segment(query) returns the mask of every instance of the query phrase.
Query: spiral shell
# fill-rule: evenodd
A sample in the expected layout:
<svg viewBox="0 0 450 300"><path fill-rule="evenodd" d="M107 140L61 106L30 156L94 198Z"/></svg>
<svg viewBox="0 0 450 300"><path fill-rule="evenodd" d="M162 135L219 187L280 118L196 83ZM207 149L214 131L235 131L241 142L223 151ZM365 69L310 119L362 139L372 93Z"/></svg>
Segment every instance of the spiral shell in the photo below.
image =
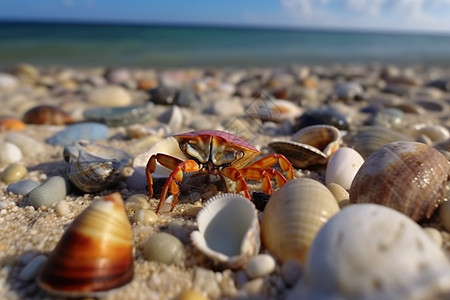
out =
<svg viewBox="0 0 450 300"><path fill-rule="evenodd" d="M415 221L430 217L443 197L450 172L450 163L444 156L435 149L424 144L416 142L399 141L387 144L379 149L366 160L357 173L350 188L350 203L376 203L391 207L407 215Z"/></svg>
<svg viewBox="0 0 450 300"><path fill-rule="evenodd" d="M81 190L87 192L94 192L102 190L115 183L121 178L123 168L131 162L131 156L126 152L121 150L95 143L89 143L85 141L79 141L73 145L64 147L64 159L68 162L67 175L70 181Z"/></svg>
<svg viewBox="0 0 450 300"><path fill-rule="evenodd" d="M329 218L339 211L339 208L336 200L330 191L322 184L315 180L307 178L300 178L289 181L281 188L271 196L264 210L261 226L263 244L279 259L283 261L294 259L303 263L306 259L309 248L318 231Z"/></svg>
<svg viewBox="0 0 450 300"><path fill-rule="evenodd" d="M249 257L258 253L260 246L260 228L257 216L257 211L254 206L248 199L237 194L226 193L211 198L197 215L198 231L191 232L191 240L196 248L217 263L222 264L226 267L235 269L242 266L247 261Z"/></svg>
<svg viewBox="0 0 450 300"><path fill-rule="evenodd" d="M42 271L38 279L39 285L46 291L60 296L83 297L97 297L102 296L104 292L118 288L130 282L133 277L133 257L132 253L133 243L131 226L124 208L122 197L118 192L94 201L89 207L78 216L68 228L62 237Z"/></svg>

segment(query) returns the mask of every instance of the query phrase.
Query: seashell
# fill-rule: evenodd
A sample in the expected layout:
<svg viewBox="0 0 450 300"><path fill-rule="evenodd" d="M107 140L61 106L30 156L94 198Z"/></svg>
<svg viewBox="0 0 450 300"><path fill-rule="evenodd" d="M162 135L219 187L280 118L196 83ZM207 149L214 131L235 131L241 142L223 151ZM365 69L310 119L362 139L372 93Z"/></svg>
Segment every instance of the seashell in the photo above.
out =
<svg viewBox="0 0 450 300"><path fill-rule="evenodd" d="M354 148L357 152L361 154L364 159L368 157L378 149L383 146L391 142L398 141L412 141L412 138L402 134L383 127L371 127L368 129L366 129L357 133L350 142L349 145Z"/></svg>
<svg viewBox="0 0 450 300"><path fill-rule="evenodd" d="M422 136L420 135L425 135L426 137L430 139L431 143L434 144L446 141L450 138L450 134L449 130L445 127L441 125L433 124L434 125L424 124L418 124L414 126L414 128L417 132L418 137Z"/></svg>
<svg viewBox="0 0 450 300"><path fill-rule="evenodd" d="M64 199L68 193L70 188L69 184L66 179L60 176L54 176L49 178L41 185L32 190L29 194L29 204L36 208L43 206L50 207L60 200Z"/></svg>
<svg viewBox="0 0 450 300"><path fill-rule="evenodd" d="M321 183L315 180L307 178L300 178L289 181L271 196L264 210L261 225L262 238L264 246L276 256L279 260L283 262L290 259L294 259L303 263L306 259L309 248L316 235L319 230L327 220L340 210L336 200L330 191Z"/></svg>
<svg viewBox="0 0 450 300"><path fill-rule="evenodd" d="M96 200L75 219L65 232L43 269L38 279L40 287L50 293L65 297L100 297L106 292L120 287L130 282L133 278L133 240L131 226L124 208L122 198L119 193L114 193Z"/></svg>
<svg viewBox="0 0 450 300"><path fill-rule="evenodd" d="M86 192L96 192L104 189L120 180L124 167L128 165L131 161L131 157L127 152L110 147L95 143L89 143L85 141L80 141L71 146L65 146L63 155L68 164L67 175L70 181L79 189Z"/></svg>
<svg viewBox="0 0 450 300"><path fill-rule="evenodd" d="M73 123L74 121L70 114L67 113L61 109L55 106L49 105L40 105L35 107L34 107L27 111L24 115L23 119L25 123L35 124L62 125Z"/></svg>
<svg viewBox="0 0 450 300"><path fill-rule="evenodd" d="M340 133L338 129L332 126L326 125L315 125L304 128L293 135L291 141L274 141L268 144L271 149L277 153L280 153L287 157L296 168L303 168L320 164L326 164L330 155L332 155L339 147L341 139Z"/></svg>
<svg viewBox="0 0 450 300"><path fill-rule="evenodd" d="M101 123L87 122L86 123L82 123L70 125L65 129L57 133L51 137L46 140L46 142L52 145L67 146L72 144L80 140L85 140L92 141L106 139L109 128Z"/></svg>
<svg viewBox="0 0 450 300"><path fill-rule="evenodd" d="M234 269L242 266L247 262L248 258L258 253L260 248L260 229L257 215L257 211L252 203L246 198L237 194L227 193L215 196L209 199L197 216L198 231L191 232L191 240L196 248L217 263L222 264L226 267Z"/></svg>
<svg viewBox="0 0 450 300"><path fill-rule="evenodd" d="M264 97L264 99L256 102L256 106L254 103L246 112L246 113L253 117L258 118L265 122L266 121L278 122L283 122L287 120L292 121L299 116L302 112L301 108L294 103L290 101L281 99L272 99L269 97Z"/></svg>
<svg viewBox="0 0 450 300"><path fill-rule="evenodd" d="M153 113L154 106L152 102L148 102L143 104L121 107L100 107L96 108L88 109L83 112L83 115L87 120L97 122L103 123L110 127L121 126L126 126L134 124L143 123L147 121L152 117Z"/></svg>
<svg viewBox="0 0 450 300"><path fill-rule="evenodd" d="M161 140L156 143L147 151L139 155L134 159L133 164L135 171L145 177L145 169L149 159L154 154L160 153L164 153L180 159L184 161L187 159L183 152L180 149L177 140L173 137L168 137ZM172 171L158 163L156 165L156 169L152 176L154 178L168 177Z"/></svg>
<svg viewBox="0 0 450 300"><path fill-rule="evenodd" d="M336 183L343 187L345 190L349 190L354 177L361 166L364 162L364 160L358 152L351 148L344 147L337 150L331 157L328 162L326 172L325 181L328 186L331 183Z"/></svg>
<svg viewBox="0 0 450 300"><path fill-rule="evenodd" d="M349 190L351 203L376 203L391 207L407 215L415 221L430 218L440 201L443 200L450 171L450 163L439 151L425 144L414 142L399 141L390 143L379 149L366 160L357 173Z"/></svg>
<svg viewBox="0 0 450 300"><path fill-rule="evenodd" d="M406 216L392 209L374 204L360 204L347 207L328 221L318 233L311 247L305 267L304 273L300 280L286 299L290 300L319 299L353 300L362 299L370 300L383 299L388 300L403 299L407 300L446 299L450 296L450 264L445 254L427 235L422 228Z"/></svg>

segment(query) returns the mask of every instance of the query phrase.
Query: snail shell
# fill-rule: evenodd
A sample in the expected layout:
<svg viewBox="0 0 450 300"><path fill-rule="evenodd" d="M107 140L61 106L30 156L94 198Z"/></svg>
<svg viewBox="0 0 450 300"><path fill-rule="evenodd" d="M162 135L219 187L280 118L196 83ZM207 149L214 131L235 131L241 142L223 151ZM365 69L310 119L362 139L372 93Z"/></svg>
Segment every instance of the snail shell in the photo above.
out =
<svg viewBox="0 0 450 300"><path fill-rule="evenodd" d="M307 178L300 178L289 181L281 188L273 194L266 205L262 219L261 228L263 244L280 260L283 262L290 259L294 259L303 263L306 259L308 250L318 231L329 218L339 211L339 207L336 200L331 192L321 183L315 180Z"/></svg>
<svg viewBox="0 0 450 300"><path fill-rule="evenodd" d="M225 193L211 198L197 215L198 231L192 232L191 239L195 247L214 261L227 267L234 269L240 267L246 263L249 257L258 253L260 248L260 228L256 210L253 204L246 198L237 194Z"/></svg>
<svg viewBox="0 0 450 300"><path fill-rule="evenodd" d="M91 143L84 141L79 141L73 145L65 147L63 155L68 164L67 175L70 181L81 190L85 192L96 192L104 189L120 180L122 174L123 168L129 164L131 160L131 156L127 152L117 149L95 143Z"/></svg>
<svg viewBox="0 0 450 300"><path fill-rule="evenodd" d="M269 147L274 151L287 157L296 168L303 168L319 164L326 164L329 158L339 147L341 136L339 130L333 126L327 125L313 125L302 129L293 135L291 141L276 141L269 143Z"/></svg>
<svg viewBox="0 0 450 300"><path fill-rule="evenodd" d="M369 157L357 172L349 191L351 203L376 203L391 207L407 215L415 221L430 217L443 197L450 172L450 162L439 152L430 146L416 142L399 141L390 143L382 147Z"/></svg>
<svg viewBox="0 0 450 300"><path fill-rule="evenodd" d="M46 291L60 296L83 297L100 297L107 291L118 288L130 282L133 277L133 243L131 226L124 208L122 197L118 192L96 200L72 222L62 237L43 269L38 279L39 285Z"/></svg>

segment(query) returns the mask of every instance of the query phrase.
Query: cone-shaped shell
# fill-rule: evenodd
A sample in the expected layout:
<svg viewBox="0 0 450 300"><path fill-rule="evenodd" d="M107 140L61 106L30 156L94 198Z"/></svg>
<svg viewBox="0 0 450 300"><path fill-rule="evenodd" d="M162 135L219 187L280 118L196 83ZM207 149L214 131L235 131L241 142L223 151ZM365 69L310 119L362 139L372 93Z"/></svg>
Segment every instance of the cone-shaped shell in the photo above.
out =
<svg viewBox="0 0 450 300"><path fill-rule="evenodd" d="M260 229L257 215L257 211L252 203L248 199L237 194L222 194L211 198L197 215L198 231L192 232L191 239L195 247L214 261L229 268L239 268L247 261L249 257L258 253L260 248Z"/></svg>
<svg viewBox="0 0 450 300"><path fill-rule="evenodd" d="M132 253L133 243L131 227L125 211L122 198L118 192L94 201L88 208L77 217L65 232L40 274L38 282L43 289L53 294L68 297L97 297L108 291L122 286L130 282L133 277L133 257Z"/></svg>
<svg viewBox="0 0 450 300"><path fill-rule="evenodd" d="M444 198L445 190L450 174L450 163L439 151L425 144L415 142L400 141L390 143L380 148L367 159L358 171L349 190L351 203L375 203L387 206L402 212L416 221L426 218L430 218L439 203Z"/></svg>
<svg viewBox="0 0 450 300"><path fill-rule="evenodd" d="M321 183L315 180L307 178L300 178L289 181L281 188L273 194L266 205L262 219L261 228L262 238L264 246L274 254L279 260L284 261L294 259L304 263L310 246L320 228L326 223L329 218L339 211L339 207L336 200L331 192Z"/></svg>

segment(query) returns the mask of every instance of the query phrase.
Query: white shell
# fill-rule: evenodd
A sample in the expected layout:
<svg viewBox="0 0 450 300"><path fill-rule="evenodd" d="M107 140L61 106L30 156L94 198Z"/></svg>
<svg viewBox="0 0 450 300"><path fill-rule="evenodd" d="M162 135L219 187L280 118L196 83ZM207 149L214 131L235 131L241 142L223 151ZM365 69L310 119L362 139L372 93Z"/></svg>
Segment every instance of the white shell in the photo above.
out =
<svg viewBox="0 0 450 300"><path fill-rule="evenodd" d="M290 300L296 299L375 300L401 299L406 300L447 299L450 294L450 264L444 253L414 221L403 214L390 208L374 204L356 204L345 208L322 227L312 245L307 260L303 276L288 298ZM442 298L437 296L447 295Z"/></svg>
<svg viewBox="0 0 450 300"><path fill-rule="evenodd" d="M346 147L342 147L335 152L331 157L328 162L326 172L325 181L327 185L331 183L336 183L343 187L344 189L349 190L354 177L361 166L364 162L363 157L355 150L351 148Z"/></svg>
<svg viewBox="0 0 450 300"><path fill-rule="evenodd" d="M300 178L289 181L281 188L272 195L265 208L261 224L262 238L264 246L282 262L291 259L295 259L302 263L305 261L310 246L318 231L329 218L339 211L339 207L336 200L331 192L321 183L315 180L307 178Z"/></svg>
<svg viewBox="0 0 450 300"><path fill-rule="evenodd" d="M247 262L248 258L258 253L260 248L260 229L256 210L252 202L246 198L236 194L226 193L211 198L204 206L197 216L198 231L191 232L191 239L195 247L200 251L218 263L224 264L227 268L238 268Z"/></svg>
<svg viewBox="0 0 450 300"><path fill-rule="evenodd" d="M156 143L146 152L142 153L135 158L133 162L133 166L136 172L145 177L145 169L149 159L153 154L162 153L170 155L180 159L184 161L184 160L188 159L186 157L180 149L178 143L174 137L168 137L161 140ZM161 165L157 162L155 172L151 174L153 178L168 177L172 171L169 169Z"/></svg>

